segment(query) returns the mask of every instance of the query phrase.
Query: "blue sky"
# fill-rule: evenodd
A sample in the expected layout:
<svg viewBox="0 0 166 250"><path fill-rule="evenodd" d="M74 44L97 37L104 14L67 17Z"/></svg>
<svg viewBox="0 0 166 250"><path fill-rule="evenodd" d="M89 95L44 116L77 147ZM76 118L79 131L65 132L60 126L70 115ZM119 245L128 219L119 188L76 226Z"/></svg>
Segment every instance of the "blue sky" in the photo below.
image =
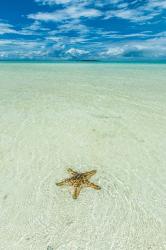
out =
<svg viewBox="0 0 166 250"><path fill-rule="evenodd" d="M157 60L166 59L166 0L0 0L0 59L58 59L66 60L75 59L89 59L112 60Z"/></svg>

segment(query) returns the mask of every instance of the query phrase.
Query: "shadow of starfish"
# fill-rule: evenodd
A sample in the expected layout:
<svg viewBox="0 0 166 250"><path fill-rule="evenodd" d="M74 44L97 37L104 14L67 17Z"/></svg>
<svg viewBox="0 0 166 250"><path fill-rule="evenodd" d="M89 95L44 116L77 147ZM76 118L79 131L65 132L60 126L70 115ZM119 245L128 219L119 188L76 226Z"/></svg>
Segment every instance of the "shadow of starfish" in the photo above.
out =
<svg viewBox="0 0 166 250"><path fill-rule="evenodd" d="M89 179L98 171L94 170L88 172L82 173L80 173L69 168L68 170L67 168L68 173L71 174L71 177L63 180L60 182L56 183L57 186L61 186L66 185L72 186L74 187L74 191L72 196L73 196L74 199L77 199L79 195L82 188L85 187L89 187L100 191L101 187L89 181Z"/></svg>

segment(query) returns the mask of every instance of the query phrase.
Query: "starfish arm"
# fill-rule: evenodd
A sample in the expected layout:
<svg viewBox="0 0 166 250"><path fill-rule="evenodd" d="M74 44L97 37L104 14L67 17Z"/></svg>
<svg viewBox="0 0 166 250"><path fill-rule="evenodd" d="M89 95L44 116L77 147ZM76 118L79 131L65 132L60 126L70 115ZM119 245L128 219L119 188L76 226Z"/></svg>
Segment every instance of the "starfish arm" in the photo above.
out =
<svg viewBox="0 0 166 250"><path fill-rule="evenodd" d="M94 170L87 172L83 173L83 174L86 178L90 178L94 175L95 175L97 171L95 170Z"/></svg>
<svg viewBox="0 0 166 250"><path fill-rule="evenodd" d="M66 184L68 184L68 179L66 179L61 181L55 184L58 186L62 186Z"/></svg>
<svg viewBox="0 0 166 250"><path fill-rule="evenodd" d="M75 187L74 190L72 197L73 195L73 199L77 199L80 193L81 187Z"/></svg>
<svg viewBox="0 0 166 250"><path fill-rule="evenodd" d="M78 173L70 168L67 169L67 170L69 174L74 175Z"/></svg>
<svg viewBox="0 0 166 250"><path fill-rule="evenodd" d="M94 189L99 190L101 189L101 187L93 183L89 182L87 182L86 185L88 187L90 187Z"/></svg>

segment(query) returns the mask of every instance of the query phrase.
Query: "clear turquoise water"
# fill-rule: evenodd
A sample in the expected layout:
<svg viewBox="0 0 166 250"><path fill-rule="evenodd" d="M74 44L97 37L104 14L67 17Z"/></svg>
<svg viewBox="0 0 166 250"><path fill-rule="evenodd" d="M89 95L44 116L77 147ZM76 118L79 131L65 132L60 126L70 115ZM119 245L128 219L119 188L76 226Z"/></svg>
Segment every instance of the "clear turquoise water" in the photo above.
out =
<svg viewBox="0 0 166 250"><path fill-rule="evenodd" d="M166 233L166 202L165 198L166 184L165 156L166 140L165 134L166 128L166 64L140 64L64 63L0 63L0 186L0 243L1 249L10 250L45 250L49 249L68 250L86 249L91 250L124 249L128 250L147 249L165 249L166 245L165 237ZM101 186L102 190L98 192L90 189L82 190L79 199L75 201L71 198L70 188L60 188L55 186L55 182L67 177L66 169L69 165L78 170L83 171L96 169L97 173L92 180Z"/></svg>

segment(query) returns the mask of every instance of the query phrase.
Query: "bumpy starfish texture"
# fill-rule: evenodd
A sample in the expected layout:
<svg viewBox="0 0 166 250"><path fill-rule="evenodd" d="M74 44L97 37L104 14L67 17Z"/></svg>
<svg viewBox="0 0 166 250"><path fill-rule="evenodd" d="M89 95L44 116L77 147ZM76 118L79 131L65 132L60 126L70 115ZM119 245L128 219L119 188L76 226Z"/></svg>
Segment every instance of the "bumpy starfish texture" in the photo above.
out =
<svg viewBox="0 0 166 250"><path fill-rule="evenodd" d="M73 196L74 199L77 199L79 195L82 188L85 187L90 187L94 189L99 190L101 189L101 187L89 181L89 179L98 171L94 170L88 172L82 173L80 173L69 168L68 170L67 168L68 173L71 174L71 177L63 180L60 182L56 183L57 186L61 186L66 185L72 186L74 187L74 191L72 196Z"/></svg>

